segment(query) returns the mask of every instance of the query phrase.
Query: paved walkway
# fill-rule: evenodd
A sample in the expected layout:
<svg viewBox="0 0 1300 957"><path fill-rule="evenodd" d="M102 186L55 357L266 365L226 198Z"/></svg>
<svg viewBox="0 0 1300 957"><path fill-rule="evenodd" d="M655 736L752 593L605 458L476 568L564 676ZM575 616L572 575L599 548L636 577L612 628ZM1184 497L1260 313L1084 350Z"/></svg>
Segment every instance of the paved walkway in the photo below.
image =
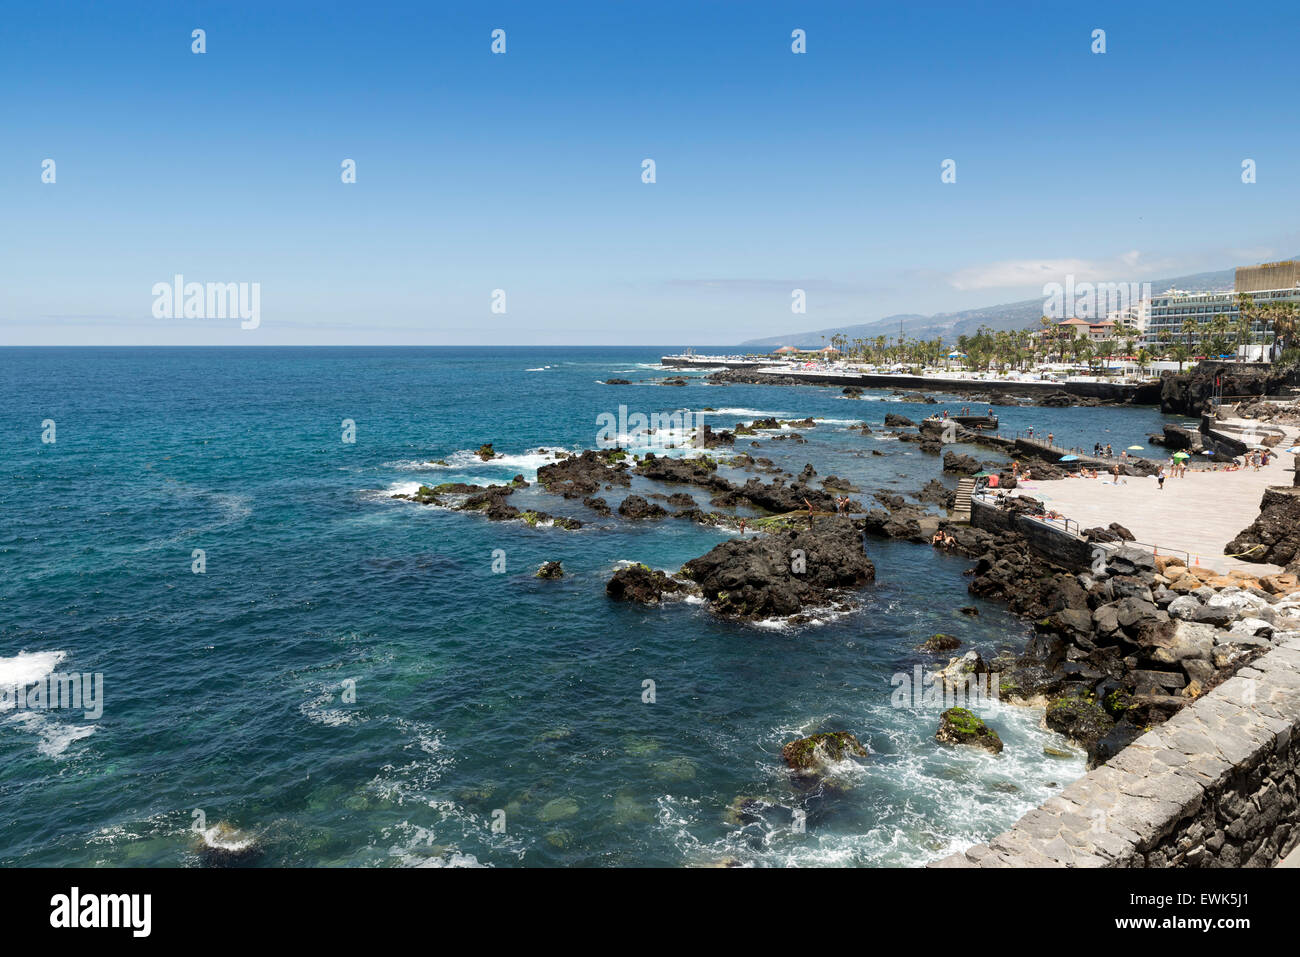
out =
<svg viewBox="0 0 1300 957"><path fill-rule="evenodd" d="M1190 553L1194 562L1225 572L1238 567L1259 575L1281 571L1277 566L1246 562L1224 556L1224 546L1258 517L1260 501L1267 486L1292 486L1295 456L1284 451L1258 472L1249 468L1234 472L1189 470L1186 478L1167 477L1163 491L1158 489L1155 478L1122 477L1117 487L1110 476L1094 479L1071 477L1060 481L1031 482L1015 491L1042 500L1048 507L1076 521L1084 529L1117 522L1129 529L1140 542L1159 546L1162 551Z"/></svg>

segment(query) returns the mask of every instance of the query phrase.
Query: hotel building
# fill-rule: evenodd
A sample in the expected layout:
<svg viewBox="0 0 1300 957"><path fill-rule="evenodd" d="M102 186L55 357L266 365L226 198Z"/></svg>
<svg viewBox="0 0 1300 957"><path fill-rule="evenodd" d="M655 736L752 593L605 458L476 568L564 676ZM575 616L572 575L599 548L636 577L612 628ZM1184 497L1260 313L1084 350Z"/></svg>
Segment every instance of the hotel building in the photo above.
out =
<svg viewBox="0 0 1300 957"><path fill-rule="evenodd" d="M1217 316L1225 316L1229 323L1236 323L1239 314L1237 296L1244 293L1249 294L1258 308L1281 302L1292 302L1300 309L1300 259L1254 266L1237 268L1233 292L1188 292L1172 290L1153 296L1149 303L1144 342L1152 346L1160 346L1166 333L1169 341L1187 343L1189 338L1183 330L1184 323L1196 319L1204 331ZM1272 337L1267 320L1257 319L1252 324L1251 334L1254 341L1265 341Z"/></svg>

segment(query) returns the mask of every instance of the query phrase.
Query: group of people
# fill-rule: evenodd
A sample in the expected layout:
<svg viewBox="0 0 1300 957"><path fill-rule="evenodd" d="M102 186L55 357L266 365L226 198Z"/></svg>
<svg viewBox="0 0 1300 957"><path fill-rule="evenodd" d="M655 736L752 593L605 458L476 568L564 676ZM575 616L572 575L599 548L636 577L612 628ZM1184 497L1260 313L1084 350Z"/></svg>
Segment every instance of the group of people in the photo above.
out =
<svg viewBox="0 0 1300 957"><path fill-rule="evenodd" d="M1249 452L1245 458L1245 464L1253 468L1254 471L1259 471L1260 467L1265 467L1269 464L1270 458L1270 453L1266 450L1253 450Z"/></svg>
<svg viewBox="0 0 1300 957"><path fill-rule="evenodd" d="M951 548L956 546L956 540L952 535L941 529L936 531L932 539L932 544L934 547Z"/></svg>

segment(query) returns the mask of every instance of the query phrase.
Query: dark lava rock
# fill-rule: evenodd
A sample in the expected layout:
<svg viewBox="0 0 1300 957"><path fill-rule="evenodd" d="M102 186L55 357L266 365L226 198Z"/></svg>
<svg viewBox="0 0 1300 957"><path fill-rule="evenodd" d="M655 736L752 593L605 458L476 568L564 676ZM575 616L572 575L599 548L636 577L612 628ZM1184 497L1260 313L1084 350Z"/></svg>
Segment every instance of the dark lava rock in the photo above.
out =
<svg viewBox="0 0 1300 957"><path fill-rule="evenodd" d="M618 513L625 518L632 520L655 519L664 517L668 515L668 511L656 504L648 502L643 496L633 494L626 497L618 508Z"/></svg>
<svg viewBox="0 0 1300 957"><path fill-rule="evenodd" d="M962 708L951 708L941 714L941 722L935 736L936 740L943 743L975 745L999 754L1003 749L1003 743L996 732L988 727L985 722L968 709Z"/></svg>
<svg viewBox="0 0 1300 957"><path fill-rule="evenodd" d="M539 467L537 477L538 483L548 491L561 495L566 498L590 497L604 485L629 486L630 480L626 473L628 466L624 459L627 454L619 450L608 450L601 452L586 450L581 455L573 456Z"/></svg>
<svg viewBox="0 0 1300 957"><path fill-rule="evenodd" d="M884 418L884 425L891 428L906 427L916 427L916 423L907 417L893 412L888 412Z"/></svg>
<svg viewBox="0 0 1300 957"><path fill-rule="evenodd" d="M823 770L827 765L853 757L867 757L868 753L855 736L847 731L816 734L787 743L783 746L780 754L790 769L803 772Z"/></svg>
<svg viewBox="0 0 1300 957"><path fill-rule="evenodd" d="M716 474L717 465L711 459L699 457L683 458L658 457L652 452L648 452L636 467L636 473L648 479L667 483L688 484L725 489L732 488L731 484Z"/></svg>
<svg viewBox="0 0 1300 957"><path fill-rule="evenodd" d="M704 449L709 449L724 446L734 446L736 436L733 432L725 430L715 430L710 426L706 424L701 427L698 438L700 444Z"/></svg>
<svg viewBox="0 0 1300 957"><path fill-rule="evenodd" d="M564 573L561 562L557 561L549 561L541 565L534 576L541 579L555 579L562 578Z"/></svg>
<svg viewBox="0 0 1300 957"><path fill-rule="evenodd" d="M487 443L480 446L475 454L482 460L486 461L498 456L494 451L492 443Z"/></svg>
<svg viewBox="0 0 1300 957"><path fill-rule="evenodd" d="M1086 747L1090 747L1112 729L1114 722L1092 695L1084 696L1066 696L1049 702L1045 717L1047 726Z"/></svg>
<svg viewBox="0 0 1300 957"><path fill-rule="evenodd" d="M643 564L635 564L618 569L606 585L607 595L616 600L630 601L646 604L658 603L664 595L686 591L686 585L658 570L653 570Z"/></svg>
<svg viewBox="0 0 1300 957"><path fill-rule="evenodd" d="M908 514L906 510L892 512L881 509L873 509L867 512L863 520L865 533L880 537L908 541L919 544L925 543L927 539L921 527L918 514Z"/></svg>
<svg viewBox="0 0 1300 957"><path fill-rule="evenodd" d="M750 620L793 615L806 607L827 604L838 589L859 587L875 580L875 565L865 556L859 533L849 520L840 517L820 519L812 529L791 529L780 533L723 542L706 554L683 565L682 574L697 583L713 611L724 616Z"/></svg>
<svg viewBox="0 0 1300 957"><path fill-rule="evenodd" d="M1175 374L1163 373L1159 400L1162 412L1198 416L1211 409L1213 395L1250 396L1270 395L1278 392L1286 383L1290 370L1280 365L1266 367L1248 366L1233 362L1202 361L1188 371Z"/></svg>
<svg viewBox="0 0 1300 957"><path fill-rule="evenodd" d="M950 489L937 479L931 479L921 490L917 495L918 501L938 505L946 509L951 509L955 503L956 492Z"/></svg>
<svg viewBox="0 0 1300 957"><path fill-rule="evenodd" d="M1240 554L1245 561L1275 564L1285 566L1300 562L1300 489L1277 487L1266 489L1262 498L1260 514L1252 524L1237 535L1224 549L1225 554Z"/></svg>
<svg viewBox="0 0 1300 957"><path fill-rule="evenodd" d="M596 497L588 497L583 499L583 504L594 511L603 516L607 516L611 514L611 510L604 498Z"/></svg>
<svg viewBox="0 0 1300 957"><path fill-rule="evenodd" d="M983 470L983 467L979 461L968 455L956 453L950 451L943 454L943 471L968 475L972 475Z"/></svg>
<svg viewBox="0 0 1300 957"><path fill-rule="evenodd" d="M624 385L631 384L630 380L619 378L611 378L604 381L604 384L611 385Z"/></svg>
<svg viewBox="0 0 1300 957"><path fill-rule="evenodd" d="M960 647L961 641L955 637L950 635L940 633L934 635L918 647L920 651L928 653L936 653L952 651Z"/></svg>
<svg viewBox="0 0 1300 957"><path fill-rule="evenodd" d="M1096 527L1085 530L1082 534L1085 539L1092 543L1114 543L1134 540L1132 533L1117 523L1112 523L1107 527Z"/></svg>

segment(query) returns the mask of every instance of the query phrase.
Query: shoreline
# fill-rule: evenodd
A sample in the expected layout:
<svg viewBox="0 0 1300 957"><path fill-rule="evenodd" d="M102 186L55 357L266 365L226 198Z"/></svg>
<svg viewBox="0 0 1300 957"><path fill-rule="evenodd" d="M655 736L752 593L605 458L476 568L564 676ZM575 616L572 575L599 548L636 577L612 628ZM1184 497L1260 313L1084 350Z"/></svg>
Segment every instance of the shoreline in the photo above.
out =
<svg viewBox="0 0 1300 957"><path fill-rule="evenodd" d="M1064 393L1077 398L1132 405L1159 405L1162 385L1159 380L1140 383L1118 383L1099 380L985 379L950 376L932 376L890 373L870 373L827 370L802 370L757 363L753 365L732 365L707 377L711 382L786 385L814 385L865 388L888 388L935 391L955 395L993 394L1038 397ZM690 366L709 367L707 363L682 363ZM664 357L663 364L670 365L670 357Z"/></svg>

